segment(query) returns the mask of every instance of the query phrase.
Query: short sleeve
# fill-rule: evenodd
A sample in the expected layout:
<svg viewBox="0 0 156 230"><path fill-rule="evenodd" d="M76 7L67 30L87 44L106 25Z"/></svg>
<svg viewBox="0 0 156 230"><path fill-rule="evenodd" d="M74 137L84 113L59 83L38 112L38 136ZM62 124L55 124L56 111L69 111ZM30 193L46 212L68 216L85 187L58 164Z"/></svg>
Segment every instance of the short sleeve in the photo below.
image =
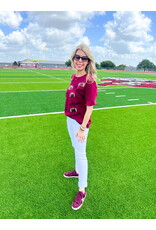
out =
<svg viewBox="0 0 156 230"><path fill-rule="evenodd" d="M95 81L91 82L93 83L86 83L85 98L86 102L86 106L92 106L98 104L96 103L97 93L98 95L97 90L97 85Z"/></svg>

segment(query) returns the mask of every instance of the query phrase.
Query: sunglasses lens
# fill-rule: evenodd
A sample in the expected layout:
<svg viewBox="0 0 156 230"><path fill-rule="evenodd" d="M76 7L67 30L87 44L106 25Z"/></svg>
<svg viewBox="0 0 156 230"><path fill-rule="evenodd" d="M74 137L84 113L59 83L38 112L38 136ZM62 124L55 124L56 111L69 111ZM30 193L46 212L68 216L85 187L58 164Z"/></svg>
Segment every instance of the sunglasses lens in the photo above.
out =
<svg viewBox="0 0 156 230"><path fill-rule="evenodd" d="M78 61L80 60L80 56L79 55L75 55L74 58L77 62Z"/></svg>
<svg viewBox="0 0 156 230"><path fill-rule="evenodd" d="M84 56L80 58L85 61L86 60L88 60L88 57L87 56Z"/></svg>
<svg viewBox="0 0 156 230"><path fill-rule="evenodd" d="M75 55L74 58L77 62L78 61L80 60L80 57L82 61L86 61L90 59L86 56L82 56L82 57L78 55Z"/></svg>

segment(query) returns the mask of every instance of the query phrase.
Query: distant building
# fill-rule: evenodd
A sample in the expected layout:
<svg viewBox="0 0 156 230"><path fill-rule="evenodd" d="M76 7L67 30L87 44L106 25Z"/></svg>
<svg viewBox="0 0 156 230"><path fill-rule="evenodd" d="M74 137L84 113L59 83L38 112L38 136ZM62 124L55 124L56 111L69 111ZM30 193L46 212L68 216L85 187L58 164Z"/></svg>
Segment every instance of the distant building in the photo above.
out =
<svg viewBox="0 0 156 230"><path fill-rule="evenodd" d="M30 59L26 59L20 62L20 67L29 68L37 68L38 66L38 65L37 61L29 60Z"/></svg>
<svg viewBox="0 0 156 230"><path fill-rule="evenodd" d="M39 68L37 67L46 68L65 68L66 66L64 62L58 61L54 61L34 60L24 59L26 60L21 61L20 65L21 67L30 68Z"/></svg>
<svg viewBox="0 0 156 230"><path fill-rule="evenodd" d="M66 68L65 62L59 61L38 61L38 66L42 68L42 67L49 68L47 67L52 68Z"/></svg>
<svg viewBox="0 0 156 230"><path fill-rule="evenodd" d="M0 64L0 68L7 68L12 67L12 66L16 68L20 67L25 68L67 68L67 65L66 67L65 62L59 61L54 61L38 60L34 60L26 59L17 63L21 63L20 64L19 66L15 65L14 66L14 62L1 62Z"/></svg>
<svg viewBox="0 0 156 230"><path fill-rule="evenodd" d="M12 66L12 63L10 62L0 62L0 68L3 67L8 67Z"/></svg>

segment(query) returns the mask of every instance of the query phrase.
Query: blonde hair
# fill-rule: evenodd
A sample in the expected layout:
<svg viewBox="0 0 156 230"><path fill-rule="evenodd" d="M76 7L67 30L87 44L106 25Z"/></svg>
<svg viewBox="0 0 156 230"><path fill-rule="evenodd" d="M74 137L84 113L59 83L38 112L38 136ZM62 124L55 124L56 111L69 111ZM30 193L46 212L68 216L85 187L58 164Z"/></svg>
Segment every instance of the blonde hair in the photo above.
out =
<svg viewBox="0 0 156 230"><path fill-rule="evenodd" d="M85 44L81 44L79 45L78 45L74 51L71 56L71 59L72 67L75 68L74 65L74 56L78 50L82 50L86 55L89 59L88 63L85 70L87 74L87 80L91 77L93 77L96 82L97 77L96 74L97 73L95 63L94 58L89 47Z"/></svg>

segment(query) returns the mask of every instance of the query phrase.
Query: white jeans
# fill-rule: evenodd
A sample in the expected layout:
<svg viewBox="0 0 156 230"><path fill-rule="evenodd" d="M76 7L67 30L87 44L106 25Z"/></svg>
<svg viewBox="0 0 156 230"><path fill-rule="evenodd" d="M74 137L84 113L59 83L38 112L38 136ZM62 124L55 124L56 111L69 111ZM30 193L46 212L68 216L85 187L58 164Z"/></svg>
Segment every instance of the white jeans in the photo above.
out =
<svg viewBox="0 0 156 230"><path fill-rule="evenodd" d="M80 124L75 120L70 118L71 117L67 117L67 125L69 134L71 139L72 145L75 151L75 170L78 171L79 177L78 184L79 188L83 188L87 187L88 169L88 162L86 154L86 148L87 138L89 130L87 127L84 132L85 132L85 137L86 137L84 142L78 142L78 137L76 137L76 133L79 129L80 128Z"/></svg>

